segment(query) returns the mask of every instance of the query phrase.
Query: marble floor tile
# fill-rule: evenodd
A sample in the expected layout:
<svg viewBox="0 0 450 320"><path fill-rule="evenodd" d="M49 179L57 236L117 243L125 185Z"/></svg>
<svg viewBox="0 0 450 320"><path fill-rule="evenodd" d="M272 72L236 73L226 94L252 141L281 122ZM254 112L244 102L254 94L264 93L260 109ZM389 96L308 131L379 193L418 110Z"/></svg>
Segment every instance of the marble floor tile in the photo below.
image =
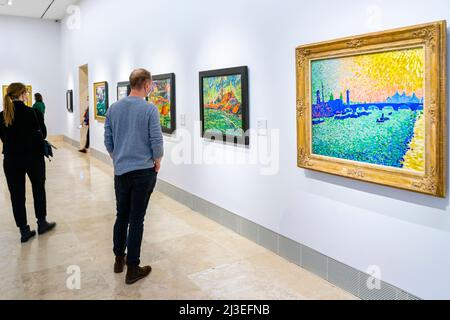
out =
<svg viewBox="0 0 450 320"><path fill-rule="evenodd" d="M75 299L239 299L356 299L349 294L209 219L160 192L155 192L152 196L145 223L145 229L141 255L142 264L151 264L152 272L149 277L131 286L125 284L125 273L113 274L112 232L116 214L113 178L113 168L85 154L78 153L76 149L57 139L58 148L54 160L47 165L48 218L59 223L55 230L43 236L37 236L26 244L19 243L20 236L13 219L9 195L3 171L0 170L0 275L0 300L19 299L54 299L58 300ZM27 187L27 207L29 224L36 229L30 183ZM71 267L80 271L80 288L73 290L73 273Z"/></svg>
<svg viewBox="0 0 450 320"><path fill-rule="evenodd" d="M262 253L269 253L269 251L263 247L232 231L225 228L226 227L222 227L213 231L208 231L202 232L206 237L226 248L235 255L241 258L246 258Z"/></svg>
<svg viewBox="0 0 450 320"><path fill-rule="evenodd" d="M206 292L212 297L216 299L303 299L303 297L295 292L274 282L272 278L256 273L251 264L244 260L231 264L227 264L194 274L189 275L189 278L199 287Z"/></svg>

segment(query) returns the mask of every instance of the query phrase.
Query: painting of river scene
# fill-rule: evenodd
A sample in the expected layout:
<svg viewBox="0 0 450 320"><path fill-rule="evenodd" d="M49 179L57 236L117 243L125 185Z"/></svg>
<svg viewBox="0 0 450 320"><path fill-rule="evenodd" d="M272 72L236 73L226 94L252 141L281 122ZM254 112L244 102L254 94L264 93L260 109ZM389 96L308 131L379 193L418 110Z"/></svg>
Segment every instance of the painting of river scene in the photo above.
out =
<svg viewBox="0 0 450 320"><path fill-rule="evenodd" d="M414 48L311 61L312 143L312 154L419 172L425 172L425 127L424 106L425 52L423 47Z"/></svg>

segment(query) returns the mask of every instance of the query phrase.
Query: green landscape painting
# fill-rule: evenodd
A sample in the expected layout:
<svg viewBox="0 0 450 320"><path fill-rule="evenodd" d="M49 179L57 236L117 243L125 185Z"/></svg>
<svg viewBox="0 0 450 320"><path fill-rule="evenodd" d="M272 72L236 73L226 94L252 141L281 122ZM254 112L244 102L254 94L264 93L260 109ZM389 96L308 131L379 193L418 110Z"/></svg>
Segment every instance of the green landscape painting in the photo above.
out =
<svg viewBox="0 0 450 320"><path fill-rule="evenodd" d="M220 132L227 135L238 136L242 134L243 123L242 116L242 84L241 75L231 75L227 76L208 77L203 78L203 98L204 130L211 132Z"/></svg>

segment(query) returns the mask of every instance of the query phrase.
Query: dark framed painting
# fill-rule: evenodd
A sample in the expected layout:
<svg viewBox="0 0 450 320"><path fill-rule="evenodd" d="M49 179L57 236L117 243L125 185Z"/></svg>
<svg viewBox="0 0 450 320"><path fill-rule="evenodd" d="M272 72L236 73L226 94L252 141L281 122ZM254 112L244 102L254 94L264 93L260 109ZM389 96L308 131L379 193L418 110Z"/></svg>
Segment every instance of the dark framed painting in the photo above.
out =
<svg viewBox="0 0 450 320"><path fill-rule="evenodd" d="M297 117L298 163L299 167L440 197L446 197L446 147L447 143L446 88L446 61L447 53L445 20L426 24L346 38L315 44L298 46L296 50L297 70Z"/></svg>
<svg viewBox="0 0 450 320"><path fill-rule="evenodd" d="M73 90L67 90L66 95L66 108L68 112L73 113Z"/></svg>
<svg viewBox="0 0 450 320"><path fill-rule="evenodd" d="M117 85L117 101L121 100L123 98L128 97L131 92L131 87L129 82L127 81L125 82L119 82Z"/></svg>
<svg viewBox="0 0 450 320"><path fill-rule="evenodd" d="M245 145L249 145L249 138L248 134L249 124L249 105L248 82L248 70L247 66L200 72L199 76L200 102L200 118L202 125L202 137L209 140L220 141L236 144Z"/></svg>
<svg viewBox="0 0 450 320"><path fill-rule="evenodd" d="M107 111L109 107L108 90L108 83L105 81L101 82L94 83L94 107L95 119L100 121L104 121L105 120Z"/></svg>
<svg viewBox="0 0 450 320"><path fill-rule="evenodd" d="M147 101L153 104L157 107L160 114L160 120L163 133L172 134L176 129L176 104L175 81L175 73L170 73L168 74L164 74L152 76L153 84L152 91L150 95L148 96Z"/></svg>

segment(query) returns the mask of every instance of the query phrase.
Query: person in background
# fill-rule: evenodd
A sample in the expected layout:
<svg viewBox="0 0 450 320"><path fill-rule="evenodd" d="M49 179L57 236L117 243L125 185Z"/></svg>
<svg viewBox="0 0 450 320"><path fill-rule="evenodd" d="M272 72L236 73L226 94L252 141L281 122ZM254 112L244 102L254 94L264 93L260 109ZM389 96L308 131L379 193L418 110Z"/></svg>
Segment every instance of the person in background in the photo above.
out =
<svg viewBox="0 0 450 320"><path fill-rule="evenodd" d="M32 107L33 109L38 110L43 114L41 115L45 115L45 111L46 107L43 101L43 98L41 94L39 93L35 93L34 98L35 96L35 102L33 106Z"/></svg>
<svg viewBox="0 0 450 320"><path fill-rule="evenodd" d="M136 69L130 76L131 91L130 95L113 104L107 111L105 123L105 146L113 160L115 175L115 185L117 216L115 221L113 241L115 258L114 273L122 273L127 263L127 271L125 280L126 284L131 284L148 276L152 270L151 266L140 267L140 255L144 226L144 220L150 197L155 187L163 153L163 139L158 109L154 105L150 105L143 99L151 93L152 85L151 73L144 69Z"/></svg>
<svg viewBox="0 0 450 320"><path fill-rule="evenodd" d="M35 215L37 219L38 233L42 235L51 230L57 225L53 222L49 223L46 219L47 213L45 183L46 178L43 141L47 134L44 118L40 111L28 107L24 104L28 97L26 86L21 83L12 83L8 88L4 101L4 109L0 114L0 138L3 143L3 149L4 159L3 166L11 199L14 217L21 234L21 242L24 243L36 235L36 231L32 230L28 224L25 202L26 190L26 174L31 180L34 203Z"/></svg>
<svg viewBox="0 0 450 320"><path fill-rule="evenodd" d="M89 105L88 105L83 115L83 121L82 121L80 129L82 130L82 135L83 135L81 143L85 145L79 150L78 151L82 153L86 153L89 148L90 144L89 137Z"/></svg>

